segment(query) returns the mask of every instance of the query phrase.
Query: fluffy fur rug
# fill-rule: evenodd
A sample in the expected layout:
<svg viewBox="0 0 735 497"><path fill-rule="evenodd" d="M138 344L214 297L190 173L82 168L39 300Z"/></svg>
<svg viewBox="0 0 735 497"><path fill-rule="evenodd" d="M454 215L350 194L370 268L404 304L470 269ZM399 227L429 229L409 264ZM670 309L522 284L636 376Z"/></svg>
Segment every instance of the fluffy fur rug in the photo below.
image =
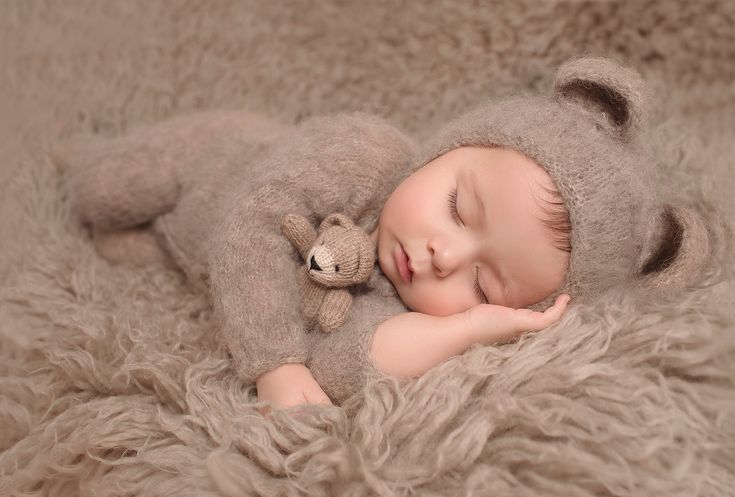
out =
<svg viewBox="0 0 735 497"><path fill-rule="evenodd" d="M733 162L735 125L735 4L730 1L652 1L364 2L344 0L271 2L214 0L198 2L3 0L0 8L0 496L436 495L681 496L735 495L735 293L729 223L735 213ZM474 347L400 390L391 380L371 385L342 407L319 408L297 419L280 412L269 422L255 411L255 388L236 380L226 352L215 343L207 297L188 291L178 272L157 266L139 269L112 266L97 256L86 233L75 224L48 151L55 142L83 130L113 136L133 126L201 109L246 108L294 122L307 115L357 109L383 114L421 139L438 123L477 102L519 89L545 88L557 63L581 52L615 57L637 68L654 83L658 100L651 137L659 152L662 183L677 198L702 210L713 223L714 255L700 281L675 298L654 300L613 292L593 305L574 307L552 328L506 347Z"/></svg>

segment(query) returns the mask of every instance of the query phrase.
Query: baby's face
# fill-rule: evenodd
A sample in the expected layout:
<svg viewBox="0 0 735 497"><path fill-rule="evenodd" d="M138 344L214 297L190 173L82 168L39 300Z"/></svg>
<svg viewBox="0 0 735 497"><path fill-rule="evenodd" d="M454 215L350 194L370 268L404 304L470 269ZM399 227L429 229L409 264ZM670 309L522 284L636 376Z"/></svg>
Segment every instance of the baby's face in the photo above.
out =
<svg viewBox="0 0 735 497"><path fill-rule="evenodd" d="M462 147L444 154L417 170L397 187L384 205L376 231L379 265L393 284L404 303L414 311L440 316L461 312L475 305L486 302L516 308L526 307L543 300L560 287L568 265L569 254L554 247L551 235L539 219L545 218L540 203L548 195L540 185L553 189L552 180L542 168L518 152L500 148Z"/></svg>

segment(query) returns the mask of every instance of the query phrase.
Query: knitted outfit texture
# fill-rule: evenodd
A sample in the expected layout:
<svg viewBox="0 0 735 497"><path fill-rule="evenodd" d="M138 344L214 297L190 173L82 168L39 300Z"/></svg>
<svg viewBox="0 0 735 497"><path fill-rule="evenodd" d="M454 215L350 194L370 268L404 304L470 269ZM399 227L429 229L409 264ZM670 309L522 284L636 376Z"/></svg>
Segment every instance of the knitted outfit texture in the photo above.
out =
<svg viewBox="0 0 735 497"><path fill-rule="evenodd" d="M73 203L83 222L101 230L116 230L151 220L154 233L193 286L211 293L218 333L231 354L236 371L245 382L252 382L261 374L289 362L304 363L330 398L338 404L361 387L369 378L382 376L370 361L369 348L373 332L383 320L408 310L378 266L368 282L351 288L353 303L345 323L331 334L318 331L307 333L301 314L297 273L304 261L279 228L284 215L296 212L316 226L331 213L342 212L368 233L376 228L382 205L415 163L419 151L412 140L384 120L362 113L316 117L291 127L248 112L218 111L186 116L135 130L127 136L92 145L70 179Z"/></svg>
<svg viewBox="0 0 735 497"><path fill-rule="evenodd" d="M653 178L653 160L637 139L646 111L645 88L638 74L606 59L583 58L570 61L560 68L549 96L519 96L477 107L447 124L419 150L408 137L382 119L361 113L312 118L294 127L242 112L209 113L173 120L91 149L84 157L89 166L70 178L74 201L82 220L99 228L113 230L148 221L191 282L211 292L219 333L232 356L237 373L248 382L286 362L305 363L328 396L338 404L371 379L382 375L370 361L370 345L375 328L385 319L408 310L378 267L369 281L352 289L354 301L345 325L332 333L304 332L297 278L300 256L280 230L280 220L288 212L303 215L315 225L332 212L342 212L368 233L375 230L383 204L398 184L416 169L449 150L465 145L512 148L526 155L549 173L569 213L572 232L569 269L559 290L530 308L543 311L560 293L568 293L578 301L593 298L614 285L625 284L664 289L681 287L697 274L708 255L707 232L696 212L659 203Z"/></svg>
<svg viewBox="0 0 735 497"><path fill-rule="evenodd" d="M279 170L283 173L254 192L243 189L225 199L221 209L222 222L211 238L209 261L214 308L224 337L241 377L249 381L286 362L305 363L326 393L335 401L342 400L345 390L353 391L365 380L363 371L371 369L368 339L381 320L407 310L394 292L367 291L356 298L347 321L341 328L328 335L316 332L307 334L300 310L297 269L301 262L297 253L280 230L280 219L289 212L304 215L315 225L330 213L340 211L369 233L376 228L381 208L388 196L406 176L416 156L416 148L410 139L381 119L359 114L315 118L303 123L292 133L279 139L280 143L265 160L272 171ZM385 278L378 275L367 284L387 290Z"/></svg>

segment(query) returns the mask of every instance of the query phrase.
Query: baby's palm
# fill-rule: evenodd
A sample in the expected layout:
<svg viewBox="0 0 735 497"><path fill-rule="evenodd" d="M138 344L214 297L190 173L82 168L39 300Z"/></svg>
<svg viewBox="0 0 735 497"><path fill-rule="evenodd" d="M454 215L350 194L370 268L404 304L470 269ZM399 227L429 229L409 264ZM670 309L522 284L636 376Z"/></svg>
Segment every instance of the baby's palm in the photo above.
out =
<svg viewBox="0 0 735 497"><path fill-rule="evenodd" d="M465 312L472 343L491 344L509 341L528 331L536 331L546 328L558 320L565 310L570 298L567 294L561 294L556 300L554 305L543 312L533 311L529 309L515 309L508 307L490 304L484 304L476 305Z"/></svg>

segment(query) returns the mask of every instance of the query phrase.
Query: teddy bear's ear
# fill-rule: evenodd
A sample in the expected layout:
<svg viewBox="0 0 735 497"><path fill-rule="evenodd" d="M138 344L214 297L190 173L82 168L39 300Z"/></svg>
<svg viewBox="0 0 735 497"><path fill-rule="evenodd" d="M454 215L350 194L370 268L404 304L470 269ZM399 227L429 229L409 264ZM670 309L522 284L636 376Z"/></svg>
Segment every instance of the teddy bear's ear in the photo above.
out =
<svg viewBox="0 0 735 497"><path fill-rule="evenodd" d="M644 286L664 293L685 287L694 281L700 273L710 255L710 246L708 230L700 214L690 208L681 208L665 205L659 217L655 223L642 252L641 280Z"/></svg>
<svg viewBox="0 0 735 497"><path fill-rule="evenodd" d="M628 140L638 131L647 114L647 91L643 81L636 71L622 66L612 60L603 58L582 57L568 61L559 68L555 76L554 91L558 99L582 105L588 110L603 116L608 128L613 130L621 139Z"/></svg>
<svg viewBox="0 0 735 497"><path fill-rule="evenodd" d="M326 229L333 226L341 226L345 228L350 228L354 226L354 224L352 220L346 216L340 213L333 213L324 218L319 227L319 232L322 232Z"/></svg>

